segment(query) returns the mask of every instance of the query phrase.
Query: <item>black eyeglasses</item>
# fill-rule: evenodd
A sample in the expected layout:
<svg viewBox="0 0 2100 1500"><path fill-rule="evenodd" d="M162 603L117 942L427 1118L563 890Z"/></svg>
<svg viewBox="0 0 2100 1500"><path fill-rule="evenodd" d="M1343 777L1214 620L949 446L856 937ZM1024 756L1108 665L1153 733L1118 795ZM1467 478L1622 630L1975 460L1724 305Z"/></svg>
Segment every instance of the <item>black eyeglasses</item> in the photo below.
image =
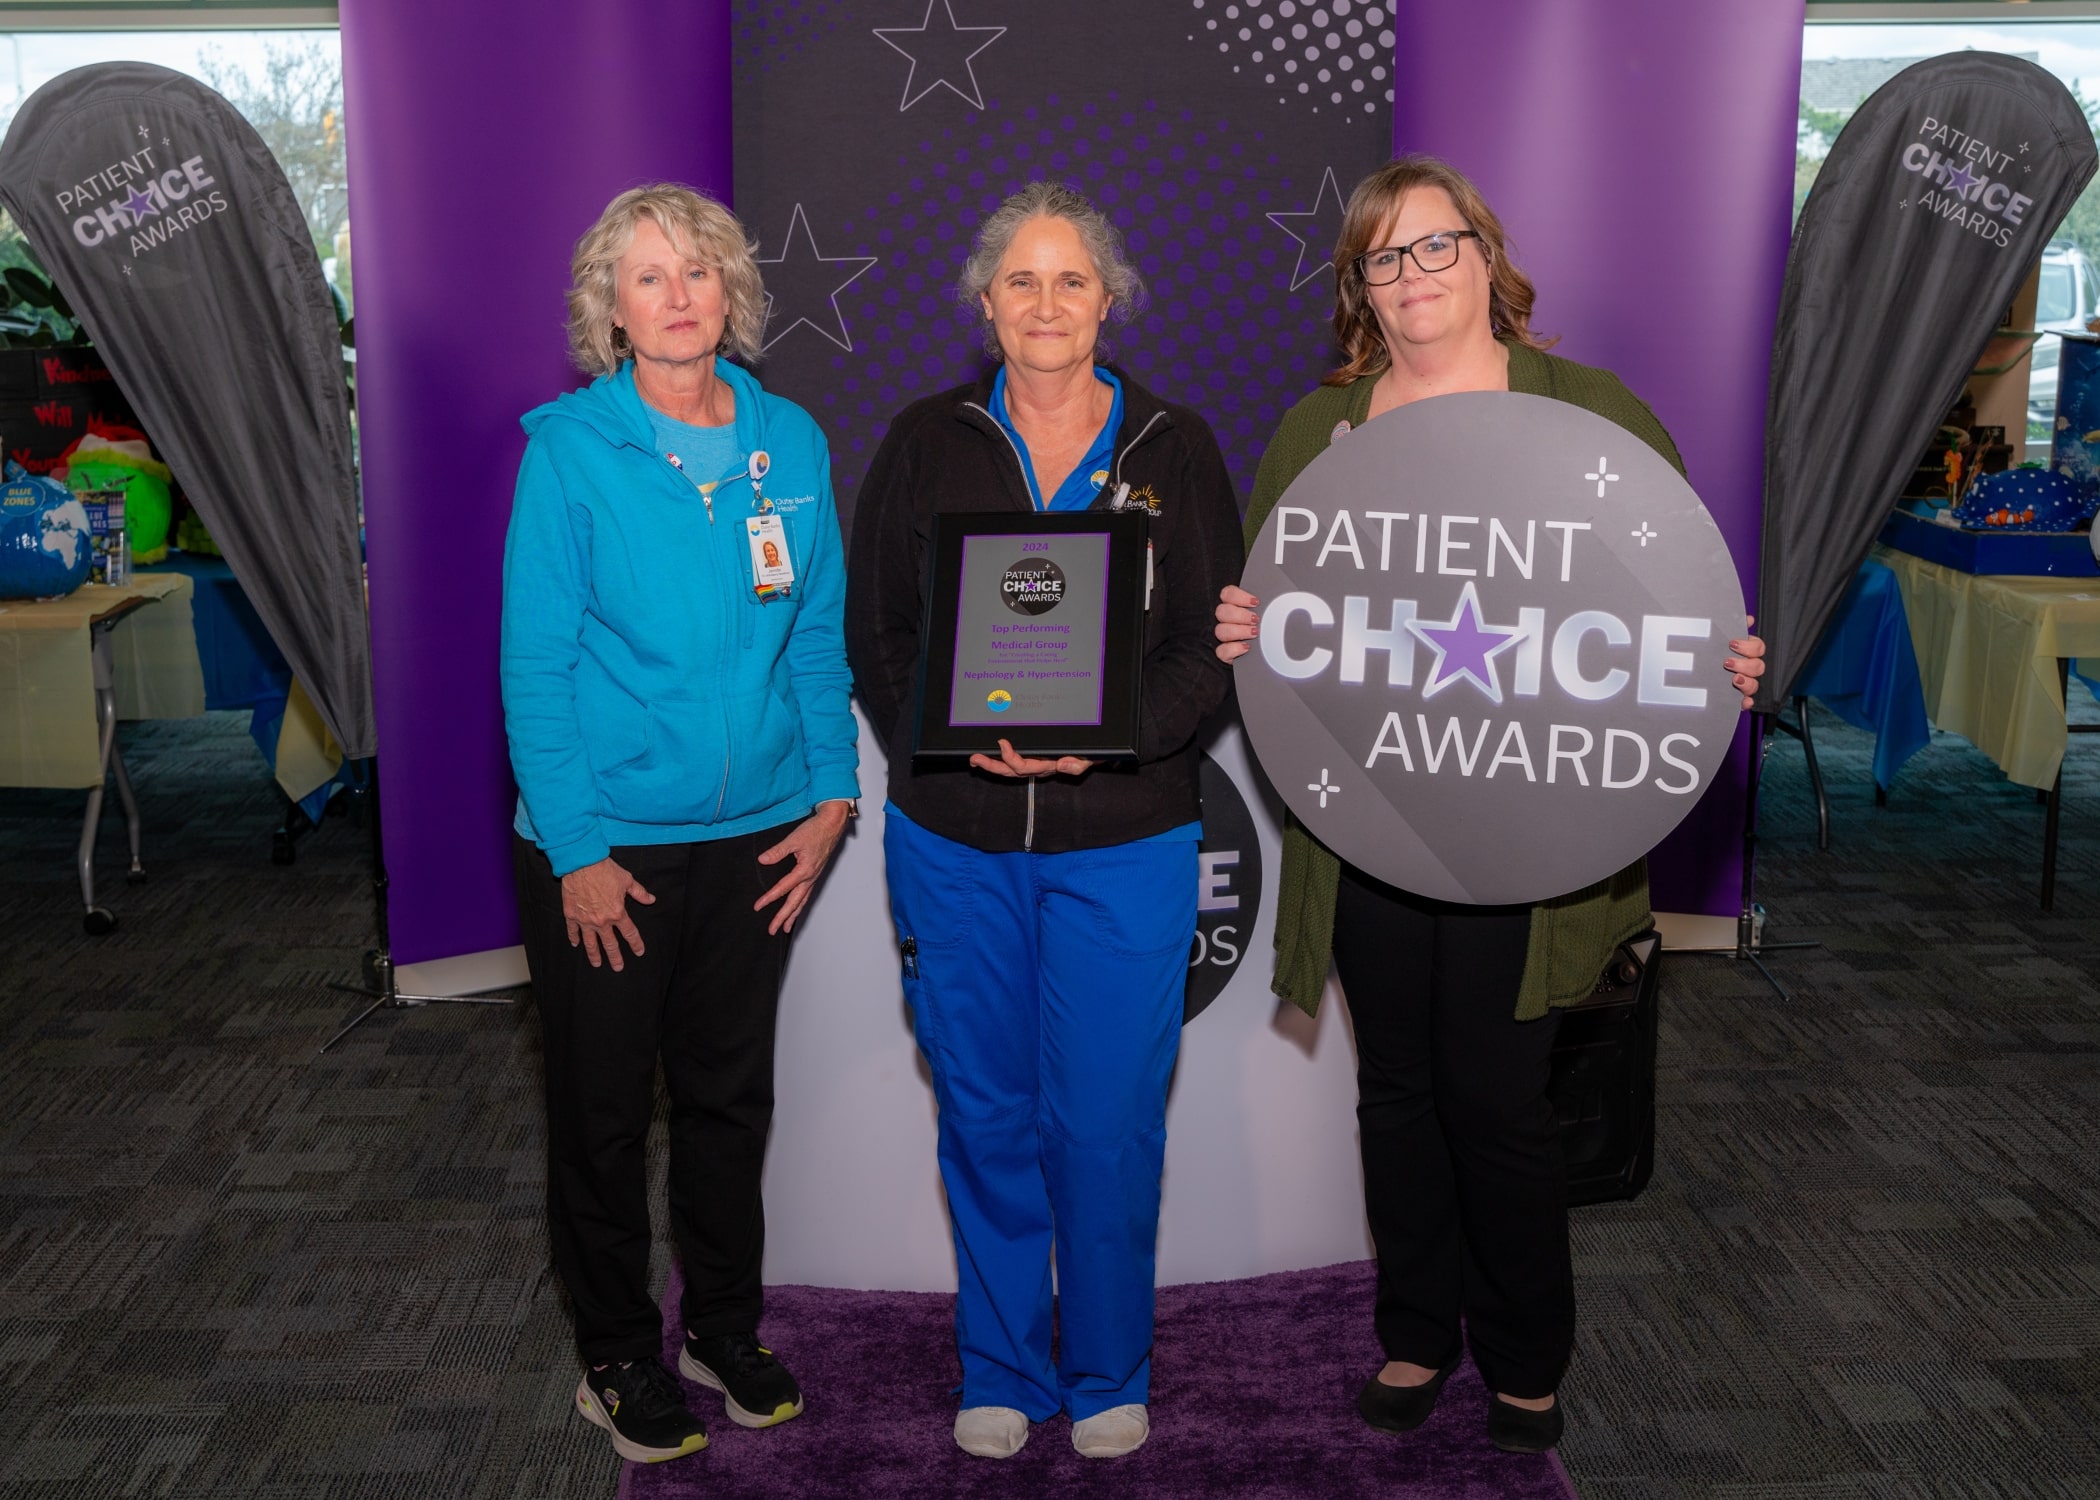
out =
<svg viewBox="0 0 2100 1500"><path fill-rule="evenodd" d="M1461 240L1468 238L1480 239L1478 231L1467 230L1440 231L1419 237L1407 244L1370 250L1356 257L1354 265L1365 284L1374 286L1388 284L1400 278L1404 257L1411 255L1424 273L1439 272L1454 265L1459 257Z"/></svg>

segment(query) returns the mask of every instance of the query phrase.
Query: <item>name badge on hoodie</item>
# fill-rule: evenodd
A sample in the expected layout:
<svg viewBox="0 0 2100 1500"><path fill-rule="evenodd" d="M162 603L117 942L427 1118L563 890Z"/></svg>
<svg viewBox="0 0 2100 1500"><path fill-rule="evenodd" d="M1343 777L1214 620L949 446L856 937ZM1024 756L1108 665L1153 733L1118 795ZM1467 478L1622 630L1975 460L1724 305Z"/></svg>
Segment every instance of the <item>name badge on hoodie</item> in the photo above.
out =
<svg viewBox="0 0 2100 1500"><path fill-rule="evenodd" d="M747 518L745 525L750 552L755 592L762 601L788 592L794 581L794 570L781 516L776 512L768 512Z"/></svg>

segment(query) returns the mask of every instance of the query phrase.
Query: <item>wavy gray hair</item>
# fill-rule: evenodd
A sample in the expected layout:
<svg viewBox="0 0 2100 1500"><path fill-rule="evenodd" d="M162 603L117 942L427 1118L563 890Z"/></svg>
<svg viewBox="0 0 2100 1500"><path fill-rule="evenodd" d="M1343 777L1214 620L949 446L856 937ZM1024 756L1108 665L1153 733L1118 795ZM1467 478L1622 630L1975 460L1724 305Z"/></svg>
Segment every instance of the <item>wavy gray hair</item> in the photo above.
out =
<svg viewBox="0 0 2100 1500"><path fill-rule="evenodd" d="M727 317L720 351L747 363L761 351L766 310L762 280L740 221L725 206L682 184L660 183L631 189L618 195L577 243L572 259L572 286L567 293L569 342L574 362L586 375L615 372L632 350L613 322L616 309L615 266L629 247L640 219L653 220L680 253L713 268L722 279L727 299Z"/></svg>
<svg viewBox="0 0 2100 1500"><path fill-rule="evenodd" d="M1122 236L1102 211L1083 194L1065 183L1038 179L1010 196L981 223L955 290L959 303L979 324L984 352L995 361L1004 358L993 325L983 314L982 303L1015 236L1023 224L1038 217L1062 218L1074 225L1104 287L1111 296L1110 316L1119 324L1128 322L1142 308L1146 292L1141 276L1127 256ZM1094 353L1098 362L1109 357L1108 340L1098 339Z"/></svg>

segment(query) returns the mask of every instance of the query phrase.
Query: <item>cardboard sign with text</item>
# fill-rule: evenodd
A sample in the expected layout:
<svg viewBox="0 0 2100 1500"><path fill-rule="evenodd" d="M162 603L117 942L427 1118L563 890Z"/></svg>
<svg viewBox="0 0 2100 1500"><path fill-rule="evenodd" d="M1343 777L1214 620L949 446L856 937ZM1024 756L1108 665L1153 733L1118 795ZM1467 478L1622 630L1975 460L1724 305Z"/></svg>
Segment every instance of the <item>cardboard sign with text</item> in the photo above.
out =
<svg viewBox="0 0 2100 1500"><path fill-rule="evenodd" d="M1337 436L1279 500L1252 547L1243 585L1261 601L1259 643L1236 666L1241 712L1256 755L1290 809L1318 840L1369 875L1425 897L1475 904L1534 902L1585 887L1632 863L1662 839L1694 805L1724 758L1741 706L1721 662L1746 623L1739 579L1719 530L1692 489L1665 459L1623 428L1572 404L1514 393L1468 393L1411 403Z"/></svg>

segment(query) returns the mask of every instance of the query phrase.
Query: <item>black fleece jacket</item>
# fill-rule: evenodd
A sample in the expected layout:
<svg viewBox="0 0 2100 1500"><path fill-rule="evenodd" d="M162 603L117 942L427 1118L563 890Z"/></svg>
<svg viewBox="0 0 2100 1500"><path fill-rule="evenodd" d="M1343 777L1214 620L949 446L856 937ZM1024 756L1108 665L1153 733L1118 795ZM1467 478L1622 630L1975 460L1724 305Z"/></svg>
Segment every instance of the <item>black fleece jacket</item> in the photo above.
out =
<svg viewBox="0 0 2100 1500"><path fill-rule="evenodd" d="M1200 817L1195 732L1230 690L1230 670L1214 656L1213 613L1221 586L1239 580L1244 559L1237 499L1214 435L1197 412L1162 401L1112 365L1123 388L1124 412L1109 478L1095 504L1105 508L1119 481L1157 507L1151 523L1155 583L1146 620L1138 761L1098 763L1087 775L1024 782L976 771L961 758L912 759L916 679L931 517L938 512L1034 509L1018 453L990 413L991 377L915 402L894 419L858 493L851 538L846 613L847 650L860 702L887 747L889 799L916 823L945 837L985 851L1054 853L1110 846L1164 832Z"/></svg>

